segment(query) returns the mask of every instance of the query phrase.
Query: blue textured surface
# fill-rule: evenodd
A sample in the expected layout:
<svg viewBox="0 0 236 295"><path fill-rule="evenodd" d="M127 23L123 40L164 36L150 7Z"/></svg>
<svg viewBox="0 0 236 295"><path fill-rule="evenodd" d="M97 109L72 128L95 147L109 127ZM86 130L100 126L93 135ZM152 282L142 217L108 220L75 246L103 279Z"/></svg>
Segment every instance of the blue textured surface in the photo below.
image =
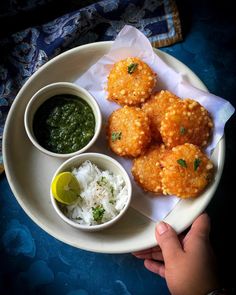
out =
<svg viewBox="0 0 236 295"><path fill-rule="evenodd" d="M0 294L27 294L88 295L92 294L101 295L140 295L169 294L164 280L145 270L142 261L136 259L129 254L119 255L112 255L98 254L76 249L70 246L66 245L50 236L33 223L23 211L15 199L9 187L6 177L2 175L0 180ZM189 66L207 86L210 91L227 99L235 106L236 102L235 94L236 90L235 44L236 29L231 2L225 1L218 6L215 2L197 1L179 1L179 8L182 13L182 18L186 34L183 42L163 49ZM235 246L232 240L232 232L235 232L234 223L235 208L232 204L236 196L232 194L235 180L232 171L236 166L236 158L235 154L236 146L236 121L235 114L226 125L226 160L222 179L215 195L208 209L212 222L212 241L218 260L221 272L221 277L224 285L234 286L234 275L231 271L235 257Z"/></svg>
<svg viewBox="0 0 236 295"><path fill-rule="evenodd" d="M33 223L23 211L15 199L4 176L0 180L1 202L0 210L1 230L0 250L1 252L0 272L1 276L0 285L0 294L40 294L49 295L53 294L62 295L85 295L92 294L105 295L156 294L156 289L161 294L167 294L165 281L144 269L142 261L138 260L129 254L121 255L117 255L99 254L77 249L67 245L57 240L50 236ZM148 292L147 286L152 286Z"/></svg>

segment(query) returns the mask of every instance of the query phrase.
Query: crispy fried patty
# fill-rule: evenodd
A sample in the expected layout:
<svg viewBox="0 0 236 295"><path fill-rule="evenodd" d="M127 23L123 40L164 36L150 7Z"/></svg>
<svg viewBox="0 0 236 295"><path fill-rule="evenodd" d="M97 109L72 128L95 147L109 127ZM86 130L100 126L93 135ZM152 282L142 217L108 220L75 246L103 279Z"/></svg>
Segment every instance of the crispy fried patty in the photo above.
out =
<svg viewBox="0 0 236 295"><path fill-rule="evenodd" d="M167 110L172 104L180 100L177 96L170 92L166 90L161 90L163 91L158 92L151 96L152 97L148 101L143 104L142 108L148 116L150 121L150 125L152 136L153 139L158 142L161 142L162 140L161 136L160 131L161 122L164 117Z"/></svg>
<svg viewBox="0 0 236 295"><path fill-rule="evenodd" d="M203 152L197 146L192 144L186 143L186 144L177 146L173 148L167 153L165 155L161 161L163 168L161 173L163 194L175 195L182 198L186 198L195 197L199 195L204 189L211 180L213 175L213 164Z"/></svg>
<svg viewBox="0 0 236 295"><path fill-rule="evenodd" d="M108 99L113 101L121 105L137 106L146 101L150 96L153 89L156 84L156 75L149 66L138 58L134 57L130 57L114 64L109 74L107 83Z"/></svg>
<svg viewBox="0 0 236 295"><path fill-rule="evenodd" d="M162 194L162 188L161 175L160 175L162 168L160 162L165 152L165 148L164 145L152 145L145 153L137 158L133 161L132 173L136 182L146 191L148 191L152 192L156 194Z"/></svg>
<svg viewBox="0 0 236 295"><path fill-rule="evenodd" d="M176 102L170 106L165 114L163 119L161 123L160 131L164 144L169 148L186 143L191 143L196 145L200 147L203 147L207 145L212 134L213 122L207 110L196 101L191 99L186 99L184 100L180 100Z"/></svg>
<svg viewBox="0 0 236 295"><path fill-rule="evenodd" d="M126 106L113 112L110 116L108 122L108 128L107 132L109 145L113 152L121 156L136 157L143 153L146 148L150 142L151 136L148 117L146 115L140 108Z"/></svg>

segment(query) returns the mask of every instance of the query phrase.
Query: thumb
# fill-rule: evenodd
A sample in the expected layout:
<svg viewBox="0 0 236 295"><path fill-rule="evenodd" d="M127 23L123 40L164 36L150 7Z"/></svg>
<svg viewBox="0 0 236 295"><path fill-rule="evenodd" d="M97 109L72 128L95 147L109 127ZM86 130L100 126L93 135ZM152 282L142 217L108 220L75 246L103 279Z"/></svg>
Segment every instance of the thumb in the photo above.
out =
<svg viewBox="0 0 236 295"><path fill-rule="evenodd" d="M186 240L199 239L207 240L209 239L210 227L210 221L208 215L205 213L204 213L199 216L195 220L192 225L190 230L186 236L185 238Z"/></svg>
<svg viewBox="0 0 236 295"><path fill-rule="evenodd" d="M161 222L157 224L155 233L156 237L156 239L162 251L163 256L165 263L167 263L173 261L179 253L182 253L183 251L181 244L176 233L172 227L168 224L164 222Z"/></svg>

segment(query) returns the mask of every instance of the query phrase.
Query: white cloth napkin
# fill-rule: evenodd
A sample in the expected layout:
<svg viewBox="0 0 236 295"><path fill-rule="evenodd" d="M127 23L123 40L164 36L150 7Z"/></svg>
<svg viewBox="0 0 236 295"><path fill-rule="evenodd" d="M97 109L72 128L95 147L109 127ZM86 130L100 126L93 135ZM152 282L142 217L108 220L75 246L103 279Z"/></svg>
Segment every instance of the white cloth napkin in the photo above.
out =
<svg viewBox="0 0 236 295"><path fill-rule="evenodd" d="M74 82L87 89L96 99L101 109L104 125L99 139L93 149L93 151L104 153L111 156L120 162L128 172L132 181L133 191L131 206L146 216L155 221L163 219L174 207L179 200L176 196L156 196L150 193L146 193L137 185L133 179L131 172L132 161L118 156L110 151L107 144L105 127L107 119L112 112L120 106L107 100L107 94L105 90L109 72L114 63L122 59L132 56L138 57L148 64L157 74L158 80L157 90L166 89L174 93L181 98L191 98L200 102L212 115L214 122L214 132L212 140L207 149L208 155L214 149L222 136L223 136L225 124L234 111L233 107L228 101L209 93L196 88L184 80L183 76L175 71L170 67L159 57L155 54L149 40L138 30L131 26L125 26L120 32L114 42L109 52L105 55L85 73Z"/></svg>

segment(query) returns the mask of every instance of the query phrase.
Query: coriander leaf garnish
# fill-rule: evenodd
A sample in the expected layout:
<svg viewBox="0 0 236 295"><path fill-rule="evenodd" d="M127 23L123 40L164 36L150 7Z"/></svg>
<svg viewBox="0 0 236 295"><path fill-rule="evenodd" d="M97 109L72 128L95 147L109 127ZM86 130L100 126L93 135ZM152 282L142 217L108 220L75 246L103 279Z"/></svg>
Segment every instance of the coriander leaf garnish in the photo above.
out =
<svg viewBox="0 0 236 295"><path fill-rule="evenodd" d="M102 176L100 180L97 181L97 184L101 186L107 185L108 183L108 181L106 177Z"/></svg>
<svg viewBox="0 0 236 295"><path fill-rule="evenodd" d="M178 159L177 162L178 164L185 168L187 168L187 166L186 161L182 159Z"/></svg>
<svg viewBox="0 0 236 295"><path fill-rule="evenodd" d="M194 161L194 170L195 172L198 168L201 162L202 161L198 158L197 157Z"/></svg>
<svg viewBox="0 0 236 295"><path fill-rule="evenodd" d="M100 205L94 208L93 206L92 209L93 219L98 222L100 222L102 219L105 212L105 210L102 205Z"/></svg>
<svg viewBox="0 0 236 295"><path fill-rule="evenodd" d="M114 187L112 186L110 186L110 191L113 198L114 196Z"/></svg>
<svg viewBox="0 0 236 295"><path fill-rule="evenodd" d="M132 74L136 69L138 65L138 63L130 63L132 64L128 65L127 70L129 74Z"/></svg>
<svg viewBox="0 0 236 295"><path fill-rule="evenodd" d="M180 134L183 135L186 133L186 128L182 126L180 128Z"/></svg>
<svg viewBox="0 0 236 295"><path fill-rule="evenodd" d="M115 140L120 140L122 135L122 132L112 132L111 137L112 142L117 141Z"/></svg>

